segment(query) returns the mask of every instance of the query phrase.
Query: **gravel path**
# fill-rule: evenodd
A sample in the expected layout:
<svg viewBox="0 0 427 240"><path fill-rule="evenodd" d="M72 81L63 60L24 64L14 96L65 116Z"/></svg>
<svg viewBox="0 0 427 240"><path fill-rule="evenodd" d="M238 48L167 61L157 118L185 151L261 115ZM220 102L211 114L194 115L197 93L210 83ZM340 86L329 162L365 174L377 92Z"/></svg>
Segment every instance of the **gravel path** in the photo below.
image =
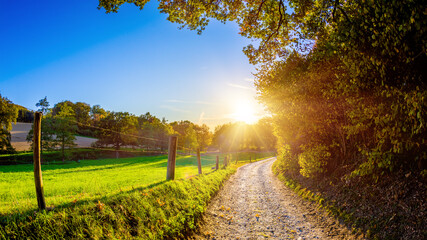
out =
<svg viewBox="0 0 427 240"><path fill-rule="evenodd" d="M324 212L317 209L315 205L302 199L278 180L270 170L275 158L264 160L243 166L228 180L220 191L212 200L208 207L198 234L191 238L196 239L263 239L267 238L278 239L357 239L361 238L352 235L348 229L340 224L337 220L327 216Z"/></svg>

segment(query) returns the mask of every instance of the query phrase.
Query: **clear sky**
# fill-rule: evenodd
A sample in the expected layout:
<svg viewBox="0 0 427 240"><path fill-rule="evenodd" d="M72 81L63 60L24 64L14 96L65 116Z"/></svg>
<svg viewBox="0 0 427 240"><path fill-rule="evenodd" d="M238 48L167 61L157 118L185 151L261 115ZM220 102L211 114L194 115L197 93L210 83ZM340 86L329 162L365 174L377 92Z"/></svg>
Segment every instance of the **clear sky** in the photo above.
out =
<svg viewBox="0 0 427 240"><path fill-rule="evenodd" d="M169 121L186 120L211 126L235 120L251 110L257 115L263 114L261 105L257 104L252 74L255 70L254 66L250 65L242 50L250 41L238 35L238 26L233 23L224 24L213 21L201 35L187 29L179 30L177 25L167 21L166 16L157 10L157 1L152 1L141 11L133 5L123 5L118 13L106 14L103 9L97 10L98 0L77 0L69 1L47 0L35 1L31 0L11 1L2 1L0 13L0 94L17 104L33 109L38 101L46 96L51 104L65 100L85 102L92 106L98 104L106 110L115 111L125 111L138 115L149 112L160 118L164 117Z"/></svg>

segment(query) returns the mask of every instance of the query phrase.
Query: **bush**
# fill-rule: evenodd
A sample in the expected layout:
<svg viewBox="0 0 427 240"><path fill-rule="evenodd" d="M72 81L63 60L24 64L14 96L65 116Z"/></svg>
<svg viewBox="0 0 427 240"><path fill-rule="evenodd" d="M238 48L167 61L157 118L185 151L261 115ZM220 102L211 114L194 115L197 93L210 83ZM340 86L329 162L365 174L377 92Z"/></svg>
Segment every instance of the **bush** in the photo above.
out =
<svg viewBox="0 0 427 240"><path fill-rule="evenodd" d="M303 149L306 150L298 156L298 162L301 168L300 172L302 176L311 178L316 177L325 172L326 172L326 167L325 169L327 163L330 159L331 155L327 146L322 145L318 145L313 147Z"/></svg>
<svg viewBox="0 0 427 240"><path fill-rule="evenodd" d="M300 167L297 160L295 155L293 155L290 151L290 146L288 145L284 145L278 149L278 153L277 157L278 161L276 161L275 168L276 166L279 170L280 169L288 174L293 175L298 174Z"/></svg>

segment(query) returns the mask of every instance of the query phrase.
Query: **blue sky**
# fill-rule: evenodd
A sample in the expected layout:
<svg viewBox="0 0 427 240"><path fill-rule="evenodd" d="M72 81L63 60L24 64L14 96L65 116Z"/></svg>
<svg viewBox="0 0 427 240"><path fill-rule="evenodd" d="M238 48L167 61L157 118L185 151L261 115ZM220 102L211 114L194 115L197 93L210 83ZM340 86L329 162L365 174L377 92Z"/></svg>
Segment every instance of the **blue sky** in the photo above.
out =
<svg viewBox="0 0 427 240"><path fill-rule="evenodd" d="M224 24L213 21L201 35L189 30L179 30L178 25L168 22L165 15L156 10L157 1L151 1L143 11L132 5L123 5L118 13L106 14L104 10L97 10L98 0L84 0L62 1L47 0L35 1L24 0L22 1L3 1L0 10L0 94L17 104L30 108L35 109L35 103L46 95L51 104L65 100L86 102L91 105L98 104L109 111L126 111L138 115L148 112L171 121L184 120L207 124L212 127L219 124L231 121L242 106L251 108L258 114L262 114L262 108L254 98L256 94L252 80L255 69L248 61L241 49L251 41L238 35L238 28L236 24L230 23Z"/></svg>

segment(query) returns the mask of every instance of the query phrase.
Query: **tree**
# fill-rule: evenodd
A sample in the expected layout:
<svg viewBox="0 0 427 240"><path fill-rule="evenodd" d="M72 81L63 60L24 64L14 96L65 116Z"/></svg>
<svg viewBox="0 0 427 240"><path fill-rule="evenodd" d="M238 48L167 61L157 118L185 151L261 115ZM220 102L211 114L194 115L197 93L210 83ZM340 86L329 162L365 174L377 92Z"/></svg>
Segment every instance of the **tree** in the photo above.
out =
<svg viewBox="0 0 427 240"><path fill-rule="evenodd" d="M196 132L194 128L194 124L187 120L185 121L177 121L173 122L170 124L175 132L178 133L178 148L182 148L183 150L188 151L195 150L198 146L197 137Z"/></svg>
<svg viewBox="0 0 427 240"><path fill-rule="evenodd" d="M17 122L21 122L32 123L34 120L34 112L27 109L23 107L18 106L19 111L18 115Z"/></svg>
<svg viewBox="0 0 427 240"><path fill-rule="evenodd" d="M77 102L73 105L72 109L73 107L74 114L77 122L87 125L88 123L89 125L91 108L89 104L81 102Z"/></svg>
<svg viewBox="0 0 427 240"><path fill-rule="evenodd" d="M196 124L195 123L194 128L196 132L196 136L199 148L202 150L206 149L211 143L212 141L212 134L210 131L208 126L204 124L202 125L198 125Z"/></svg>
<svg viewBox="0 0 427 240"><path fill-rule="evenodd" d="M77 102L73 105L73 109L76 122L78 122L78 126L77 133L84 136L88 136L93 137L92 130L94 130L88 127L90 123L90 116L91 108L89 104L81 102Z"/></svg>
<svg viewBox="0 0 427 240"><path fill-rule="evenodd" d="M52 151L56 149L58 144L55 140L54 125L53 118L50 116L46 117L43 117L41 121L41 151ZM33 124L32 127L28 133L26 139L27 142L31 143L31 148L33 148L33 135L34 137Z"/></svg>
<svg viewBox="0 0 427 240"><path fill-rule="evenodd" d="M90 111L90 115L93 122L96 122L103 118L107 115L107 112L99 105L93 105Z"/></svg>
<svg viewBox="0 0 427 240"><path fill-rule="evenodd" d="M45 96L45 98L38 101L40 102L36 103L36 107L39 107L38 111L42 112L44 116L45 115L46 115L49 110L49 106L50 106L48 101L47 100L47 96Z"/></svg>
<svg viewBox="0 0 427 240"><path fill-rule="evenodd" d="M66 106L67 110L70 106L74 111L74 105L76 105L72 102L68 100L66 100L61 102L60 102L54 105L54 108L53 106L51 113L52 111L52 116L58 115L61 111L64 106ZM74 112L73 113L74 115Z"/></svg>
<svg viewBox="0 0 427 240"><path fill-rule="evenodd" d="M120 147L128 145L134 145L137 143L136 132L137 121L136 117L132 115L127 112L112 112L100 120L99 127L103 129L99 133L97 144L105 146L109 145L113 145L116 150L120 150Z"/></svg>
<svg viewBox="0 0 427 240"><path fill-rule="evenodd" d="M55 115L48 114L42 118L41 127L41 149L47 151L51 151L60 148L62 161L65 161L66 157L65 149L74 147L75 136L77 129L76 121L75 121L73 109L66 103L59 103L54 106L55 111ZM29 132L26 139L29 143L33 141L33 127Z"/></svg>
<svg viewBox="0 0 427 240"><path fill-rule="evenodd" d="M7 152L11 152L15 151L11 144L11 136L10 131L12 128L12 123L16 123L16 120L18 116L18 109L10 100L5 97L2 97L0 93L0 152L6 153Z"/></svg>
<svg viewBox="0 0 427 240"><path fill-rule="evenodd" d="M163 151L163 150L167 149L168 145L168 137L173 134L174 131L172 127L167 123L165 119L161 120L147 112L147 113L138 117L139 134L142 138L138 139L140 145L146 148L151 149Z"/></svg>
<svg viewBox="0 0 427 240"><path fill-rule="evenodd" d="M77 126L75 122L75 114L73 108L66 103L60 105L59 110L52 118L54 134L55 134L55 140L61 148L62 156L62 160L65 161L65 148L70 148L74 146L75 134L77 130ZM58 109L56 105L54 107Z"/></svg>

